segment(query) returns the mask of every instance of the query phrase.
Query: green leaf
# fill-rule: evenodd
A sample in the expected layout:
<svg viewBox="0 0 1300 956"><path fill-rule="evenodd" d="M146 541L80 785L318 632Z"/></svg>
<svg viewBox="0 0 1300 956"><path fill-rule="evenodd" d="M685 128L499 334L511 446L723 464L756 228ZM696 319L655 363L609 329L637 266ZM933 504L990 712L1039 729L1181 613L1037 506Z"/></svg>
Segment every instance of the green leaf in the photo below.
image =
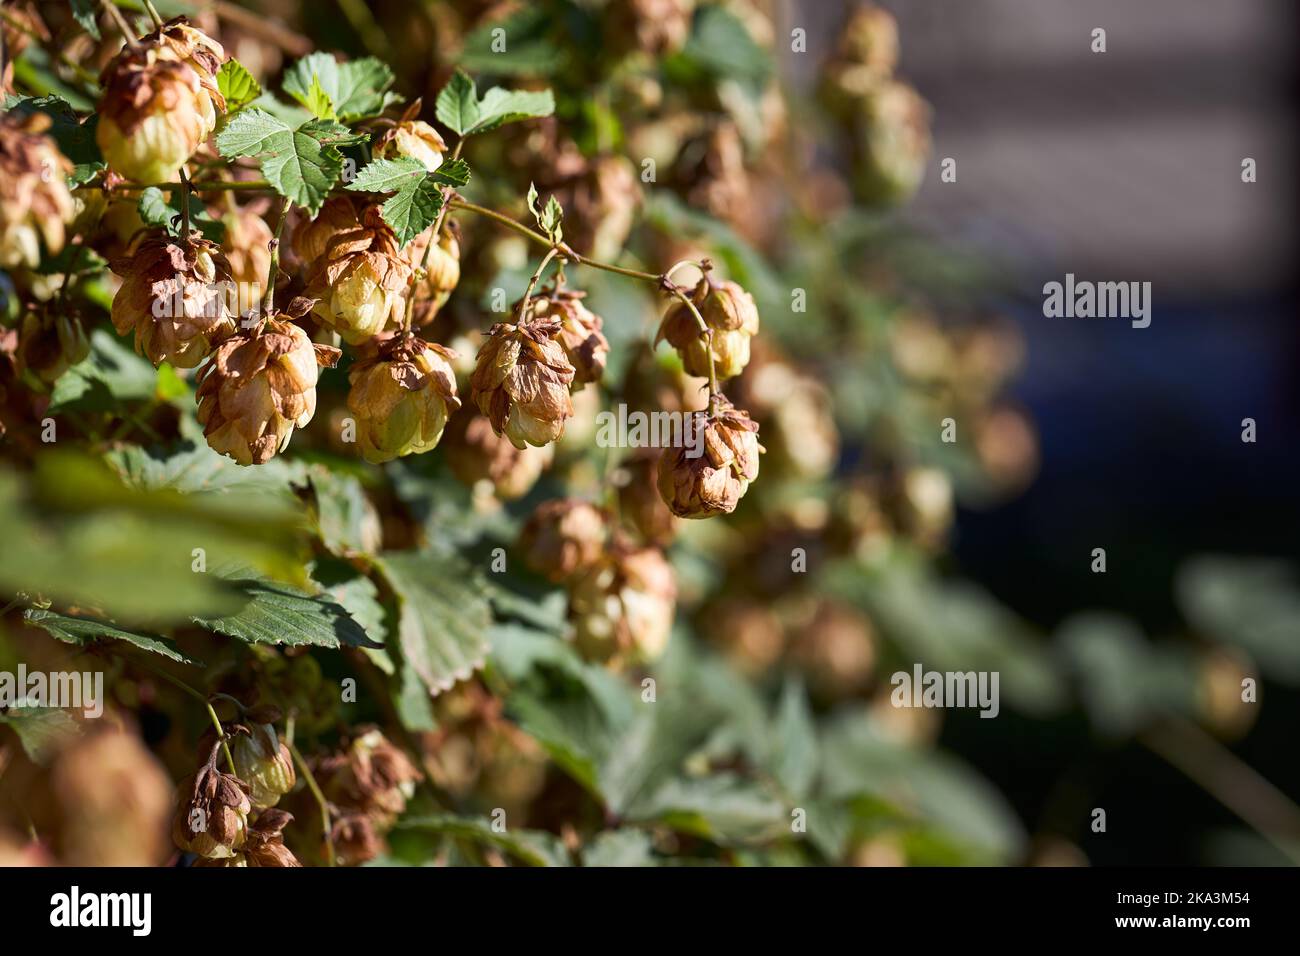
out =
<svg viewBox="0 0 1300 956"><path fill-rule="evenodd" d="M729 773L704 778L671 780L629 811L629 818L641 820L657 820L675 829L707 839L724 846L749 845L768 842L790 834L791 816L781 802L756 784Z"/></svg>
<svg viewBox="0 0 1300 956"><path fill-rule="evenodd" d="M570 64L569 51L556 43L554 36L557 20L553 12L542 5L521 5L518 10L502 18L491 18L464 36L459 62L465 69L497 75L552 75ZM590 34L600 27L594 23L593 12L583 11L583 5L569 5L565 10L564 26L575 31L570 38L573 49L581 48L586 45L578 36L578 30ZM499 47L497 29L504 31L509 40L505 50Z"/></svg>
<svg viewBox="0 0 1300 956"><path fill-rule="evenodd" d="M563 217L562 208L555 196L551 195L545 207L539 207L539 195L534 184L530 183L527 198L528 207L539 227L554 244L560 242L562 238L562 230L561 225Z"/></svg>
<svg viewBox="0 0 1300 956"><path fill-rule="evenodd" d="M313 115L319 118L332 120L337 119L337 114L329 95L323 88L318 77L313 77L312 84L308 92L304 105Z"/></svg>
<svg viewBox="0 0 1300 956"><path fill-rule="evenodd" d="M443 204L442 188L432 176L425 176L388 199L381 208L383 219L396 233L399 243L404 246L427 229L434 223Z"/></svg>
<svg viewBox="0 0 1300 956"><path fill-rule="evenodd" d="M714 77L737 80L752 86L762 85L770 74L772 66L770 57L754 39L739 17L721 5L713 4L700 8L692 24L692 33L682 53L683 58L699 69Z"/></svg>
<svg viewBox="0 0 1300 956"><path fill-rule="evenodd" d="M475 83L463 70L457 70L439 93L435 106L437 118L446 126L459 135L463 135L472 127L479 117L477 92Z"/></svg>
<svg viewBox="0 0 1300 956"><path fill-rule="evenodd" d="M98 41L102 39L97 20L98 5L91 0L71 0L70 4L73 17L76 21L94 40Z"/></svg>
<svg viewBox="0 0 1300 956"><path fill-rule="evenodd" d="M51 119L52 125L49 132L63 154L75 164L104 162L96 140L97 114L83 119L68 101L56 94L35 98L26 97L12 101L6 109L24 116L40 111Z"/></svg>
<svg viewBox="0 0 1300 956"><path fill-rule="evenodd" d="M241 110L262 95L262 88L254 76L236 58L231 58L223 63L217 75L217 82L219 90L225 99L227 116Z"/></svg>
<svg viewBox="0 0 1300 956"><path fill-rule="evenodd" d="M817 739L807 695L801 683L791 679L785 685L771 731L772 750L770 766L774 777L788 795L797 800L810 794L817 770Z"/></svg>
<svg viewBox="0 0 1300 956"><path fill-rule="evenodd" d="M95 161L75 165L73 171L68 178L68 188L74 188L88 183L107 168L107 164L101 161Z"/></svg>
<svg viewBox="0 0 1300 956"><path fill-rule="evenodd" d="M142 191L138 204L139 215L146 225L160 227L173 236L179 237L183 223L179 205L179 192L173 192L169 201L168 195L156 187L149 187ZM192 193L189 200L191 224L208 240L219 243L224 235L224 225L213 219L204 203Z"/></svg>
<svg viewBox="0 0 1300 956"><path fill-rule="evenodd" d="M652 852L652 840L649 834L639 829L629 828L599 833L583 850L582 861L585 867L642 867L659 865Z"/></svg>
<svg viewBox="0 0 1300 956"><path fill-rule="evenodd" d="M546 831L506 829L502 832L495 830L490 819L446 814L407 817L398 822L397 828L403 830L416 830L445 835L495 847L507 853L529 866L569 866L568 855L560 838Z"/></svg>
<svg viewBox="0 0 1300 956"><path fill-rule="evenodd" d="M321 94L327 98L338 118L346 121L378 115L392 100L384 95L395 79L390 68L374 56L340 64L332 54L316 52L296 62L286 71L283 84L285 92L314 112L313 103L319 107ZM313 95L314 87L320 92Z"/></svg>
<svg viewBox="0 0 1300 956"><path fill-rule="evenodd" d="M404 664L417 674L433 697L442 693L483 666L488 648L488 632L491 622L491 612L485 588L474 569L460 558L423 552L390 552L377 557L375 565L397 597L398 615L398 643Z"/></svg>
<svg viewBox="0 0 1300 956"><path fill-rule="evenodd" d="M58 379L52 391L49 412L54 413L65 411L121 411L119 403L148 401L154 397L157 381L157 372L148 361L137 355L115 335L101 327L93 330L90 336L91 351L87 357Z"/></svg>
<svg viewBox="0 0 1300 956"><path fill-rule="evenodd" d="M83 647L99 638L125 642L180 663L193 664L202 663L186 657L161 638L137 633L100 620L79 616L66 615L43 609L29 609L24 612L24 618L27 623L45 630L60 641Z"/></svg>
<svg viewBox="0 0 1300 956"><path fill-rule="evenodd" d="M326 548L335 555L367 554L374 550L380 536L380 519L359 480L354 476L338 474L321 465L310 467L307 475L315 500L315 515L318 534Z"/></svg>
<svg viewBox="0 0 1300 956"><path fill-rule="evenodd" d="M427 175L426 169L420 161L410 157L401 157L392 160L382 159L373 161L360 170L353 181L345 187L350 190L368 192L398 192L412 186Z"/></svg>
<svg viewBox="0 0 1300 956"><path fill-rule="evenodd" d="M309 594L295 587L271 580L257 573L243 569L228 569L212 572L218 576L233 583L244 596L246 603L237 613L218 618L191 617L194 623L213 631L251 643L297 646L312 645L330 648L381 646L368 638L365 632L343 607L328 598Z"/></svg>
<svg viewBox="0 0 1300 956"><path fill-rule="evenodd" d="M479 99L474 81L463 71L458 70L439 94L436 104L436 112L439 120L462 137L493 130L508 122L551 115L555 109L554 96L550 90L536 91L512 91L497 87L491 88Z"/></svg>
<svg viewBox="0 0 1300 956"><path fill-rule="evenodd" d="M431 175L437 181L445 185L458 188L467 185L471 177L471 172L468 163L462 159L456 159L442 164Z"/></svg>
<svg viewBox="0 0 1300 956"><path fill-rule="evenodd" d="M359 143L365 138L330 120L313 119L293 130L283 121L260 109L249 109L236 115L217 137L218 150L225 157L260 156L263 174L278 192L316 214L339 178L343 168L343 158L337 146Z"/></svg>
<svg viewBox="0 0 1300 956"><path fill-rule="evenodd" d="M44 766L70 740L80 735L82 726L70 715L61 709L40 707L11 708L6 714L0 715L0 723L9 726L18 737L23 750L34 763Z"/></svg>

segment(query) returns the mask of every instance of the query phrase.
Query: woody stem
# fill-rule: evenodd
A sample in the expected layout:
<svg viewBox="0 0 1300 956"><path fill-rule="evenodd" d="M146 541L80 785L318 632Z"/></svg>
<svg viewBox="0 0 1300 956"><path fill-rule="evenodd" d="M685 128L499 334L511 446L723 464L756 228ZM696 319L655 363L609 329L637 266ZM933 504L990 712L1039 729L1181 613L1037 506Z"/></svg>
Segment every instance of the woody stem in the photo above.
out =
<svg viewBox="0 0 1300 956"><path fill-rule="evenodd" d="M697 307L685 293L677 286L672 286L670 292L686 306L695 319L703 337L708 351L709 367L709 385L710 411L712 411L713 399L718 393L718 388L715 369L713 345L713 330L707 325Z"/></svg>
<svg viewBox="0 0 1300 956"><path fill-rule="evenodd" d="M191 228L190 211L191 182L183 165L178 171L179 177L182 185L181 198L182 236L188 243Z"/></svg>

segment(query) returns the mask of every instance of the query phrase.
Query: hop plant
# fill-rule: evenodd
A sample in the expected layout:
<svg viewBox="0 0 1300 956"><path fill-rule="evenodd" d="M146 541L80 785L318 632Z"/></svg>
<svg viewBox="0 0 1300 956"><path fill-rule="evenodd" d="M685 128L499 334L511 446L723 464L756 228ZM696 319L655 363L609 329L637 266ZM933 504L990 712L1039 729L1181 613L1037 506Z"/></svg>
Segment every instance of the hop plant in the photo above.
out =
<svg viewBox="0 0 1300 956"><path fill-rule="evenodd" d="M688 374L702 377L713 375L719 380L731 378L743 371L750 358L750 340L759 330L759 315L752 296L736 283L716 279L707 271L689 295L695 311L684 302L679 302L666 313L659 334L676 349ZM701 329L696 310L707 329Z"/></svg>
<svg viewBox="0 0 1300 956"><path fill-rule="evenodd" d="M198 376L198 418L210 447L243 465L262 464L287 447L294 429L303 427L311 420L316 408L316 388L319 366L333 367L340 354L337 348L312 343L304 330L286 319L303 315L311 303L296 299L285 317L272 316L259 331L236 334L222 343Z"/></svg>
<svg viewBox="0 0 1300 956"><path fill-rule="evenodd" d="M676 600L676 581L671 566L658 548L636 548L624 542L617 542L604 557L574 579L569 590L569 617L573 627L575 644L583 655L592 661L654 661L666 650L671 632Z"/></svg>
<svg viewBox="0 0 1300 956"><path fill-rule="evenodd" d="M247 784L232 774L225 773L218 769L217 760L222 747L219 742L212 746L207 762L192 776L183 781L179 788L181 798L173 823L173 839L180 848L206 858L219 859L232 857L245 844L252 807Z"/></svg>
<svg viewBox="0 0 1300 956"><path fill-rule="evenodd" d="M417 270L416 279L413 286L413 325L424 326L437 316L460 282L460 258L461 252L458 231L454 223L448 223L426 256L426 249L432 239L432 229L415 238L405 251L407 259Z"/></svg>
<svg viewBox="0 0 1300 956"><path fill-rule="evenodd" d="M215 129L218 113L225 111L225 101L214 78L225 54L220 44L181 20L175 20L158 32L124 50L104 68L96 139L110 167L123 177L139 182L170 182Z"/></svg>
<svg viewBox="0 0 1300 956"><path fill-rule="evenodd" d="M293 788L296 778L292 758L287 746L280 741L272 725L258 722L250 727L237 727L230 748L237 776L247 783L250 800L254 808L261 810L274 806L282 796Z"/></svg>
<svg viewBox="0 0 1300 956"><path fill-rule="evenodd" d="M357 422L357 438L364 458L373 463L381 463L401 456L426 452L438 445L450 415L460 407L454 372L450 363L456 355L441 345L426 342L410 333L381 336L348 373L351 386L346 403Z"/></svg>
<svg viewBox="0 0 1300 956"><path fill-rule="evenodd" d="M499 323L493 326L478 355L476 367L470 381L473 401L498 434L504 435L517 448L546 445L563 436L566 421L574 413L570 390L575 378L575 369L558 337L562 327L559 318L526 318L518 324Z"/></svg>
<svg viewBox="0 0 1300 956"><path fill-rule="evenodd" d="M735 408L725 397L716 396L708 413L696 413L696 427L703 433L699 446L702 453L693 457L694 451L689 444L664 450L658 466L658 487L661 495L673 513L681 518L707 518L732 512L758 475L761 446L758 441L758 427L745 411Z"/></svg>
<svg viewBox="0 0 1300 956"><path fill-rule="evenodd" d="M44 113L33 113L25 117L17 112L0 113L0 267L11 269L17 267L35 269L40 260L42 241L49 254L58 253L64 246L67 226L73 218L76 208L66 180L74 167L47 134L52 122Z"/></svg>
<svg viewBox="0 0 1300 956"><path fill-rule="evenodd" d="M90 350L89 342L79 315L71 313L60 314L50 309L28 311L19 326L18 347L15 357L20 374L28 373L45 386L52 385L71 367L86 358Z"/></svg>
<svg viewBox="0 0 1300 956"><path fill-rule="evenodd" d="M135 245L130 255L113 261L110 265L123 281L112 302L112 321L119 334L134 333L136 350L156 365L165 361L179 368L194 368L218 345L235 334L237 327L227 296L233 285L229 262L216 244L200 238L176 239L157 232Z"/></svg>

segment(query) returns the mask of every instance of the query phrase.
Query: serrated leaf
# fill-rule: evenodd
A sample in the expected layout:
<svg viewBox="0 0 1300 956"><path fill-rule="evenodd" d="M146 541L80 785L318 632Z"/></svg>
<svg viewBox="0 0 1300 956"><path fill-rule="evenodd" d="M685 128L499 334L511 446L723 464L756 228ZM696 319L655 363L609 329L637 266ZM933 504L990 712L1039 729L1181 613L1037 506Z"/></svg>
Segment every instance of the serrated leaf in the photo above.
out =
<svg viewBox="0 0 1300 956"><path fill-rule="evenodd" d="M236 115L217 137L217 148L224 157L260 156L262 172L277 192L309 210L314 216L339 178L343 168L343 158L337 147L358 142L365 138L330 120L314 119L292 131L283 121L260 109L249 109Z"/></svg>
<svg viewBox="0 0 1300 956"><path fill-rule="evenodd" d="M471 176L471 171L467 162L462 159L457 159L442 164L431 174L435 181L451 187L463 187L469 183Z"/></svg>
<svg viewBox="0 0 1300 956"><path fill-rule="evenodd" d="M431 176L425 176L387 200L381 208L383 219L396 233L399 243L404 246L432 225L443 204L442 188Z"/></svg>
<svg viewBox="0 0 1300 956"><path fill-rule="evenodd" d="M52 413L68 410L120 410L119 403L146 401L154 396L158 375L150 363L136 354L116 336L103 328L96 328L90 333L90 354L58 379L52 391L49 409Z"/></svg>
<svg viewBox="0 0 1300 956"><path fill-rule="evenodd" d="M304 104L311 113L318 118L334 120L338 117L335 108L329 95L323 88L318 77L313 77L312 84L308 91Z"/></svg>
<svg viewBox="0 0 1300 956"><path fill-rule="evenodd" d="M369 57L340 64L333 55L317 51L296 62L286 71L283 84L284 91L310 109L312 108L312 91L314 84L327 97L339 119L349 120L378 115L389 101L385 94L394 81L394 75L389 67L377 58Z"/></svg>
<svg viewBox="0 0 1300 956"><path fill-rule="evenodd" d="M472 568L459 558L423 552L391 552L377 557L375 565L397 597L398 615L398 643L404 663L420 677L432 696L450 689L457 681L468 679L475 670L483 666L488 649L488 630L491 624L491 612L485 590Z"/></svg>
<svg viewBox="0 0 1300 956"><path fill-rule="evenodd" d="M237 59L231 58L223 63L217 75L218 88L225 100L227 116L234 114L250 104L262 95L262 88L254 76Z"/></svg>
<svg viewBox="0 0 1300 956"><path fill-rule="evenodd" d="M817 738L807 695L801 683L790 679L785 685L770 734L772 745L770 765L772 773L787 795L795 799L801 799L810 793L817 770Z"/></svg>
<svg viewBox="0 0 1300 956"><path fill-rule="evenodd" d="M479 117L477 92L475 82L464 72L458 69L439 93L435 106L437 119L459 135L464 135L466 131L472 127Z"/></svg>
<svg viewBox="0 0 1300 956"><path fill-rule="evenodd" d="M308 477L315 501L314 511L318 533L322 542L329 551L337 555L366 554L373 550L379 538L380 519L359 480L355 476L336 474L320 464L309 469Z"/></svg>
<svg viewBox="0 0 1300 956"><path fill-rule="evenodd" d="M398 823L398 829L426 831L468 840L499 848L529 866L569 866L568 856L561 839L546 831L510 829L498 832L488 818L435 814L405 818Z"/></svg>
<svg viewBox="0 0 1300 956"><path fill-rule="evenodd" d="M488 90L478 105L478 117L471 127L466 131L466 135L481 133L496 129L506 123L532 118L539 118L553 115L555 106L554 97L550 90L534 91L513 91L495 87Z"/></svg>
<svg viewBox="0 0 1300 956"><path fill-rule="evenodd" d="M202 663L186 657L161 637L145 635L121 628L111 623L91 618L63 614L43 609L29 609L24 612L24 619L27 623L44 630L59 640L82 647L100 638L124 642L180 663L193 664Z"/></svg>
<svg viewBox="0 0 1300 956"><path fill-rule="evenodd" d="M392 160L382 159L373 161L358 172L355 179L345 187L353 191L378 192L396 192L408 187L428 174L422 162L410 157L401 157Z"/></svg>
<svg viewBox="0 0 1300 956"><path fill-rule="evenodd" d="M543 230L554 243L559 243L562 239L563 234L562 227L563 211L556 197L551 195L541 217L541 223Z"/></svg>
<svg viewBox="0 0 1300 956"><path fill-rule="evenodd" d="M97 161L77 164L68 178L68 188L75 188L89 182L96 176L107 168L106 163Z"/></svg>
<svg viewBox="0 0 1300 956"><path fill-rule="evenodd" d="M97 20L97 4L90 0L70 0L71 12L76 21L94 40L99 41L102 37Z"/></svg>
<svg viewBox="0 0 1300 956"><path fill-rule="evenodd" d="M729 773L704 778L671 780L629 811L629 817L640 820L657 820L675 829L707 839L725 846L749 845L767 842L790 833L790 816L783 804L756 784Z"/></svg>
<svg viewBox="0 0 1300 956"><path fill-rule="evenodd" d="M246 603L238 612L219 618L192 617L193 622L210 630L251 643L297 646L310 645L335 648L345 645L352 647L373 647L382 646L369 639L362 628L341 605L325 597L310 594L295 587L271 580L255 572L242 569L228 569L211 572L233 584L242 594Z"/></svg>

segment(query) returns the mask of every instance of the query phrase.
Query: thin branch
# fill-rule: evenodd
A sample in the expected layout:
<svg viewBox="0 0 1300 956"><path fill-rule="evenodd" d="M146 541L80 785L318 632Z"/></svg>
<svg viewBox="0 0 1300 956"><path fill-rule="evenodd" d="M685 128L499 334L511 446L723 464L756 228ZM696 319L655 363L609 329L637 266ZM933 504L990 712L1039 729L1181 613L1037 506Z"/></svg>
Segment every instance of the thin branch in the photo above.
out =
<svg viewBox="0 0 1300 956"><path fill-rule="evenodd" d="M332 838L332 825L328 802L314 777L301 753L293 741L286 739L286 744L292 755L306 784L316 801L321 811L323 835L327 854L327 863L330 868L336 866L336 859L335 850Z"/></svg>

